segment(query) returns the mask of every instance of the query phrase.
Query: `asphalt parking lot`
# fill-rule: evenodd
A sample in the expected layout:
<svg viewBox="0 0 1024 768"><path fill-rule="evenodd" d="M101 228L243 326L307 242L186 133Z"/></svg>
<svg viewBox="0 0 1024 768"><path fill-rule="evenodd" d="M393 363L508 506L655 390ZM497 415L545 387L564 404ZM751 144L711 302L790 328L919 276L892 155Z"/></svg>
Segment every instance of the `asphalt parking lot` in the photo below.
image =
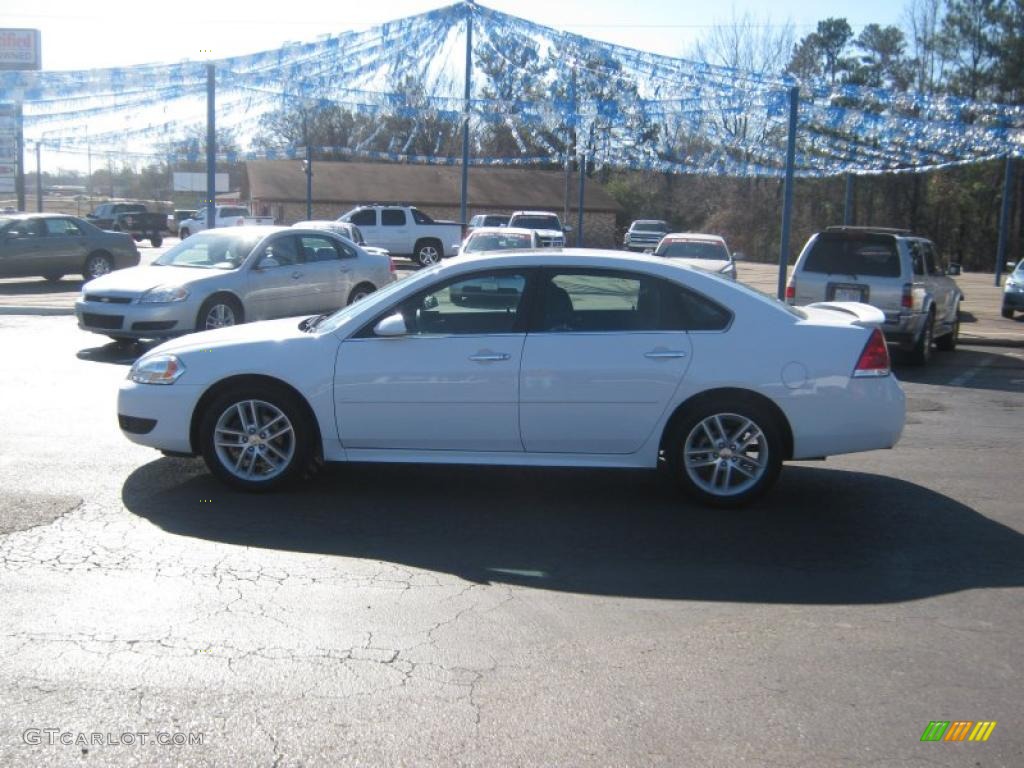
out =
<svg viewBox="0 0 1024 768"><path fill-rule="evenodd" d="M939 355L930 369L898 368L910 400L906 431L896 449L787 466L774 492L749 510L724 514L689 506L656 473L444 467L334 466L297 491L265 497L231 493L207 475L201 462L168 458L125 441L116 427L115 389L139 351L78 330L71 317L20 313L0 316L0 396L6 405L0 439L0 616L0 764L19 766L112 765L591 765L1020 766L1024 761L1020 682L1024 659L1024 510L1020 490L1020 435L1024 422L1024 349L996 339ZM922 743L922 732L932 720L998 721L986 743Z"/></svg>

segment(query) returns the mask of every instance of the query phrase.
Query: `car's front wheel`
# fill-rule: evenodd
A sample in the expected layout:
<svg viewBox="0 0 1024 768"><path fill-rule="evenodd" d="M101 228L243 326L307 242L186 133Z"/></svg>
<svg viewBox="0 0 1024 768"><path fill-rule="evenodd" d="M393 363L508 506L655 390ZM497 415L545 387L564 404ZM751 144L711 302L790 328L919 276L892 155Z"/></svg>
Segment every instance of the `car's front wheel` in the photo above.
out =
<svg viewBox="0 0 1024 768"><path fill-rule="evenodd" d="M746 504L766 492L774 483L781 469L783 454L782 433L775 416L766 408L755 401L740 397L725 397L706 401L690 408L676 423L666 444L666 456L675 480L689 496L699 502L716 507L736 507Z"/></svg>
<svg viewBox="0 0 1024 768"><path fill-rule="evenodd" d="M89 255L86 260L83 269L83 276L86 281L97 278L109 273L113 270L113 261L110 256L102 253L95 253Z"/></svg>
<svg viewBox="0 0 1024 768"><path fill-rule="evenodd" d="M434 240L427 240L418 244L416 252L416 261L423 267L428 267L440 262L443 256L443 252L441 244Z"/></svg>
<svg viewBox="0 0 1024 768"><path fill-rule="evenodd" d="M198 314L196 324L196 331L210 330L237 325L244 322L244 312L240 304L233 296L213 296L205 301Z"/></svg>
<svg viewBox="0 0 1024 768"><path fill-rule="evenodd" d="M283 387L265 384L244 386L222 393L205 409L200 426L200 449L205 462L212 473L227 484L244 491L261 491L279 488L301 477L312 467L315 454L315 430L310 417L294 396Z"/></svg>
<svg viewBox="0 0 1024 768"><path fill-rule="evenodd" d="M1014 314L1013 309L1005 306L1001 307L1001 313L1002 317L1008 319L1012 319Z"/></svg>

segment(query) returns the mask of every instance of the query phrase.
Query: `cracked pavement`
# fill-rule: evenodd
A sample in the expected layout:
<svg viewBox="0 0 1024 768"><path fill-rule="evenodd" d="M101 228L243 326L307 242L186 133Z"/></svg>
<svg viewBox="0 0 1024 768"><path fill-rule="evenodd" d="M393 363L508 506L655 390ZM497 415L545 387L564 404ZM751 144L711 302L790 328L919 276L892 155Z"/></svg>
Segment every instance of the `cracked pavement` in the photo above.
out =
<svg viewBox="0 0 1024 768"><path fill-rule="evenodd" d="M752 510L725 515L681 504L667 484L646 473L403 466L332 467L295 492L265 497L236 494L215 483L198 461L166 458L125 441L117 430L113 401L131 355L75 328L70 318L0 316L1 372L3 426L0 439L0 764L7 766L126 765L194 766L557 765L1017 766L1023 764L1024 509L1019 490L1019 432L1024 423L1024 360L1013 351L962 351L925 373L905 370L911 410L903 442L894 450L788 467L772 495ZM930 720L998 720L986 744L924 744L918 740ZM202 734L202 744L173 745L122 743L125 734ZM944 386L991 354L967 387ZM55 743L25 735L51 728Z"/></svg>

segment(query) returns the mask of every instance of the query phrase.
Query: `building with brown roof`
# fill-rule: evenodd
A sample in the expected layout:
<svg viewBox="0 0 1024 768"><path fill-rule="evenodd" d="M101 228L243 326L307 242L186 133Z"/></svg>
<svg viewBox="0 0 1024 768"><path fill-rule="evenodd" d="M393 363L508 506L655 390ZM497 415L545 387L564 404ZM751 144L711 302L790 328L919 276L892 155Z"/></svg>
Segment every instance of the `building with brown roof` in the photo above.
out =
<svg viewBox="0 0 1024 768"><path fill-rule="evenodd" d="M334 219L359 204L375 202L403 202L417 207L436 219L459 220L461 189L461 166L451 166L349 162L313 161L312 212L314 219ZM565 177L562 171L474 166L469 169L468 217L479 213L510 213L517 210L547 210L562 216L565 204ZM243 188L256 215L273 215L278 223L289 224L306 218L306 178L302 162L294 160L259 160L246 162L248 189ZM622 209L599 184L588 179L584 193L584 241L589 247L616 247L616 213ZM578 178L575 173L571 176L568 224L576 228L578 214Z"/></svg>

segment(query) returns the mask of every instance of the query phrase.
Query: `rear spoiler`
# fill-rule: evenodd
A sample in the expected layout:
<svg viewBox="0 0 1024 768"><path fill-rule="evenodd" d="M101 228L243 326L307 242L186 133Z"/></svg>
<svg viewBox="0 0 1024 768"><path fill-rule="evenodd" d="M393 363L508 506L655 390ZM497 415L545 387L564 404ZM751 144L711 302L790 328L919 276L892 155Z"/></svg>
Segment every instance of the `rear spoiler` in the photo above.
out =
<svg viewBox="0 0 1024 768"><path fill-rule="evenodd" d="M824 309L842 313L854 317L853 324L865 327L873 327L882 325L885 321L885 315L883 311L873 306L857 302L833 302L819 302L806 305L810 308Z"/></svg>

